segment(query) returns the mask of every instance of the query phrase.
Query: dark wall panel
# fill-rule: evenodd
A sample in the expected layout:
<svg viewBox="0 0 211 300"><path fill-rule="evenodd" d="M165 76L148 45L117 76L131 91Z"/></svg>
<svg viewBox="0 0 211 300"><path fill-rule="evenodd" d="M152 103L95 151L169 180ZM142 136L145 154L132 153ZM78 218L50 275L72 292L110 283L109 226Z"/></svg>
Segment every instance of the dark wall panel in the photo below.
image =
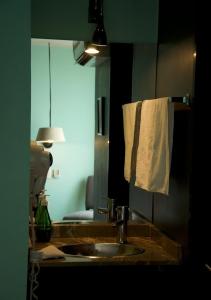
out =
<svg viewBox="0 0 211 300"><path fill-rule="evenodd" d="M159 45L158 58L157 81L157 88L156 93L157 97L168 96L184 96L187 94L193 95L193 78L194 80L193 66L195 47L193 37L188 38L184 39L174 42L162 44Z"/></svg>
<svg viewBox="0 0 211 300"><path fill-rule="evenodd" d="M130 207L138 211L151 221L159 228L172 238L181 243L184 247L184 252L187 253L190 212L190 179L192 151L192 110L185 110L183 111L175 111L174 116L175 119L171 169L170 179L169 196L165 196L161 194L148 192L138 188L134 187L134 178L130 185ZM185 96L188 94L193 96L194 78L194 59L195 44L192 37L184 38L159 45L138 45L134 47L133 76L133 101L144 99L155 98L166 96Z"/></svg>
<svg viewBox="0 0 211 300"><path fill-rule="evenodd" d="M123 126L122 105L129 102L131 98L132 74L133 44L115 44L110 44L110 60L96 67L96 103L98 97L105 97L105 109L104 113L105 127L105 131L104 135L100 136L96 134L95 139L95 155L94 188L95 214L95 219L105 219L105 216L100 215L96 212L98 207L107 207L107 197L116 199L116 205L128 205L129 199L129 185L124 178L124 139ZM97 107L96 109L96 125L97 123Z"/></svg>
<svg viewBox="0 0 211 300"><path fill-rule="evenodd" d="M143 99L154 98L155 94L155 88L156 66L156 62L157 44L134 44L133 64L133 68L132 91L132 97L133 101L135 101Z"/></svg>
<svg viewBox="0 0 211 300"><path fill-rule="evenodd" d="M167 196L158 193L154 193L154 224L161 229L168 235L182 244L184 248L184 254L187 254L188 233L188 229L190 214L190 182L191 152L191 137L190 133L191 125L191 111L176 111L174 115L174 129L173 144L171 168L169 188L169 195Z"/></svg>
<svg viewBox="0 0 211 300"><path fill-rule="evenodd" d="M193 100L194 88L195 58L194 56L195 48L195 42L193 37L192 8L185 4L180 6L178 3L173 4L174 9L169 15L168 6L164 6L161 0L160 7L159 40L157 72L156 97L169 96L185 96L189 93ZM181 243L183 247L185 255L188 254L189 236L190 206L190 185L192 162L192 150L193 110L188 111L175 111L174 116L174 129L173 148L170 178L170 189L169 196L165 196L158 194L154 194L154 224L160 228L172 238ZM169 26L165 26L167 18L169 21ZM187 23L187 10L189 14ZM178 26L174 25L177 20Z"/></svg>
<svg viewBox="0 0 211 300"><path fill-rule="evenodd" d="M132 73L133 51L133 44L123 44L111 44L111 70L110 93L110 123L109 146L109 170L108 193L109 197L117 200L117 205L128 205L129 201L129 186L128 182L124 178L124 141L123 120L122 105L131 101L132 85Z"/></svg>
<svg viewBox="0 0 211 300"><path fill-rule="evenodd" d="M97 207L106 207L106 199L108 195L108 176L109 154L109 143L108 145L109 137L109 119L110 85L110 60L108 60L102 64L101 64L96 67L96 82L95 101L96 105L95 116L95 122L96 126L95 135L95 150L94 173L94 199L95 219L105 219L97 213ZM105 97L104 110L104 135L97 135L98 112L97 107L97 101L98 97Z"/></svg>
<svg viewBox="0 0 211 300"><path fill-rule="evenodd" d="M153 215L153 204L152 200L153 194L140 188L135 187L134 184L134 180L133 180L130 185L130 196L129 205L132 210L136 211L141 218L143 217L145 220L145 218L150 221L152 221Z"/></svg>
<svg viewBox="0 0 211 300"><path fill-rule="evenodd" d="M210 175L209 175L211 163L210 154L210 128L210 104L209 106L210 98L211 76L210 77L211 55L211 45L208 41L208 37L210 34L210 15L209 2L202 2L196 1L196 36L196 66L195 89L194 114L194 126L193 130L194 136L193 166L192 171L191 198L190 244L191 252L191 262L201 269L205 264L209 264L211 267L211 247L210 238L211 219L210 214L211 210L210 191Z"/></svg>
<svg viewBox="0 0 211 300"><path fill-rule="evenodd" d="M158 35L159 43L177 42L182 39L190 36L194 32L195 5L194 1L167 1L159 0L159 16Z"/></svg>

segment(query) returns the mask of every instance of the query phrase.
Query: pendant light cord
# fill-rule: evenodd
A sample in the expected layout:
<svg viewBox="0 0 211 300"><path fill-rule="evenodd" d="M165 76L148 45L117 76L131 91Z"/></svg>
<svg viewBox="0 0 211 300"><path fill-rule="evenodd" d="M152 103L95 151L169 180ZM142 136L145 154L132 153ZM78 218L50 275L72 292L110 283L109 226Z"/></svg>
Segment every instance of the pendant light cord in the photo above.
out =
<svg viewBox="0 0 211 300"><path fill-rule="evenodd" d="M49 126L51 129L51 106L52 102L51 95L52 95L51 90L51 62L50 64L51 60L51 54L50 47L50 43L48 43L49 55L49 94L50 102L49 117Z"/></svg>

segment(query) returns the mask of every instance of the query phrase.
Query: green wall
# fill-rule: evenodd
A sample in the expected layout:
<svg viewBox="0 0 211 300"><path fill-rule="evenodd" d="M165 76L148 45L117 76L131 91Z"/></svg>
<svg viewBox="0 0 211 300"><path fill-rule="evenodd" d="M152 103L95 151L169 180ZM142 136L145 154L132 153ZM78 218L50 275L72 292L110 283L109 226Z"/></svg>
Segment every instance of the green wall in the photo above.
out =
<svg viewBox="0 0 211 300"><path fill-rule="evenodd" d="M6 1L0 1L0 33L1 37L0 56L0 121L1 135L0 158L0 185L1 189L0 202L1 207L0 212L1 248L0 249L0 300L22 300L26 298L27 261L28 245L28 193L29 182L28 178L29 172L29 152L30 130L30 1L26 0L22 0L16 1L8 0Z"/></svg>
<svg viewBox="0 0 211 300"><path fill-rule="evenodd" d="M51 47L51 79L52 101L52 127L62 127L64 130L66 142L55 144L49 151L52 153L54 161L51 170L60 169L60 177L56 178L52 177L47 179L46 188L49 195L49 211L52 219L57 220L62 219L62 217L72 211L85 209L85 186L87 176L92 175L94 171L94 141L95 119L95 67L81 66L75 63L73 56L72 45L62 44L59 45L52 42ZM48 48L47 41L33 41L32 52L32 62L31 69L32 73L31 118L31 138L35 140L39 127L49 126L49 85L48 62Z"/></svg>
<svg viewBox="0 0 211 300"><path fill-rule="evenodd" d="M88 8L89 0L79 0L75 1L59 0L32 0L32 37L43 38L78 40L90 40L96 25L88 22ZM104 21L109 43L110 42L126 42L149 43L155 43L157 39L158 7L159 0L106 0L104 3Z"/></svg>

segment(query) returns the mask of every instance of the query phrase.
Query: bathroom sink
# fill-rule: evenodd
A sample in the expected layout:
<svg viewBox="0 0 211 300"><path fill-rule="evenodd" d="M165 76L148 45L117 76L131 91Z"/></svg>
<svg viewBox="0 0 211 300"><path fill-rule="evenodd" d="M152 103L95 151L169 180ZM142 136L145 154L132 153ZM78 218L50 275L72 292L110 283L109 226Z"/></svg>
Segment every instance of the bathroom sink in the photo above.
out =
<svg viewBox="0 0 211 300"><path fill-rule="evenodd" d="M96 243L92 244L83 244L65 245L58 248L66 254L82 256L97 257L109 257L124 256L128 256L142 254L145 250L136 246L130 244L108 243Z"/></svg>

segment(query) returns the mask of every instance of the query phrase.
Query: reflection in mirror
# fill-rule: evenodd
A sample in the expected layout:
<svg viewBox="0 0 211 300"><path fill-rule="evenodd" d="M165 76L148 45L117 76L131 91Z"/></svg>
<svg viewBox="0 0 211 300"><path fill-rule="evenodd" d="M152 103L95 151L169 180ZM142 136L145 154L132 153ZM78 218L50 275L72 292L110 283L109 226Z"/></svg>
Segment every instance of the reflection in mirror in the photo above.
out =
<svg viewBox="0 0 211 300"><path fill-rule="evenodd" d="M121 105L131 101L131 79L133 48L132 44L112 44L108 47L103 47L98 56L87 56L85 49L86 43L82 41L68 41L54 40L32 39L31 70L32 89L31 102L31 139L35 140L39 127L47 127L49 123L49 77L48 54L48 43L51 42L51 121L53 127L63 127L65 134L66 142L61 144L54 144L52 148L47 149L53 156L53 164L49 171L45 188L49 198L49 211L53 222L69 221L76 222L80 221L89 222L93 220L106 220L106 215L101 216L98 212L99 207L107 208L108 197L117 199L118 205L128 205L129 186L122 176L124 154L122 150L122 141L109 135L109 118L111 117L116 124L112 128L117 136L123 138L122 114ZM132 219L139 220L140 216L133 211L130 215ZM92 183L90 188L89 178L93 178L93 174L95 178L94 188ZM111 93L112 95L112 112L109 108ZM111 47L114 60L109 60ZM110 77L112 77L112 89L110 85ZM99 106L99 99L103 100ZM108 168L110 173L108 181ZM113 193L109 188L109 183Z"/></svg>
<svg viewBox="0 0 211 300"><path fill-rule="evenodd" d="M49 209L50 215L53 221L61 220L70 213L77 211L83 211L92 207L86 204L87 186L88 177L94 174L94 147L95 125L95 66L90 67L78 64L74 56L72 41L67 41L32 39L31 68L31 140L35 140L39 127L49 127L49 77L48 54L48 44L50 41L51 47L51 106L52 127L63 127L65 134L66 142L61 144L54 144L52 148L46 150L50 151L53 156L53 164L49 171L45 187L49 196ZM89 210L90 218L94 211Z"/></svg>

